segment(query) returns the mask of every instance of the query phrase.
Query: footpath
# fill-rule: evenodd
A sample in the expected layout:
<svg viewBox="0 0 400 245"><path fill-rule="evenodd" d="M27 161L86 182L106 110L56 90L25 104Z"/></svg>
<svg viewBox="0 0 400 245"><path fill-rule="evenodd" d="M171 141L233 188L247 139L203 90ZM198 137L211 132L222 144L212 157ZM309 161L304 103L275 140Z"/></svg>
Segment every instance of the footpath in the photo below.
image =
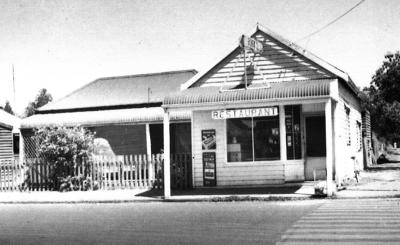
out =
<svg viewBox="0 0 400 245"><path fill-rule="evenodd" d="M137 202L183 202L220 201L279 201L321 199L321 197L314 195L314 182L305 182L301 183L290 183L279 186L269 186L253 188L199 188L192 190L173 190L171 198L164 201L162 190L132 189L128 190L92 191L85 192L81 191L71 192L53 192L47 191L21 192L17 191L13 192L0 192L0 204L21 203L110 203ZM385 165L379 165L371 169L361 172L360 177L360 182L348 186L344 189L336 192L332 198L340 199L361 198L400 198L400 163L392 163Z"/></svg>

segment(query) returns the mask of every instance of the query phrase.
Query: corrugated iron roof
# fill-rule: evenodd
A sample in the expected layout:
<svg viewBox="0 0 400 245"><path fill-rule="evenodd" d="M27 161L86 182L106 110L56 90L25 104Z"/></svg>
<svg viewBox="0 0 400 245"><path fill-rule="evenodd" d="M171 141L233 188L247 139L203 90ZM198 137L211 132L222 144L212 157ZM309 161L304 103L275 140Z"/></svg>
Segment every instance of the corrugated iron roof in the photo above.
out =
<svg viewBox="0 0 400 245"><path fill-rule="evenodd" d="M170 107L182 105L206 105L220 103L259 101L267 101L279 99L312 98L325 96L329 96L330 92L330 83L334 79L322 79L320 80L312 80L296 81L276 83L272 83L270 88L255 87L250 86L249 89L233 89L220 91L220 87L216 86L190 88L164 98L163 107Z"/></svg>
<svg viewBox="0 0 400 245"><path fill-rule="evenodd" d="M90 111L76 112L57 113L49 114L37 114L22 120L21 128L37 128L45 126L77 126L75 125L88 126L114 124L141 123L150 122L162 122L164 113L164 110L160 107L152 107L148 108L121 109L111 110ZM170 115L170 120L190 120L190 112L186 111L172 112Z"/></svg>
<svg viewBox="0 0 400 245"><path fill-rule="evenodd" d="M44 112L73 110L89 108L108 107L114 106L129 105L152 103L161 103L165 95L176 92L180 90L180 85L188 80L196 74L197 70L183 70L181 71L175 71L158 73L144 74L125 76L100 78L92 82L64 97L54 102L48 104L38 109L42 113Z"/></svg>
<svg viewBox="0 0 400 245"><path fill-rule="evenodd" d="M4 124L2 125L7 125L12 127L12 132L15 133L19 133L20 123L21 125L21 120L20 118L10 114L1 109L0 110L0 123Z"/></svg>

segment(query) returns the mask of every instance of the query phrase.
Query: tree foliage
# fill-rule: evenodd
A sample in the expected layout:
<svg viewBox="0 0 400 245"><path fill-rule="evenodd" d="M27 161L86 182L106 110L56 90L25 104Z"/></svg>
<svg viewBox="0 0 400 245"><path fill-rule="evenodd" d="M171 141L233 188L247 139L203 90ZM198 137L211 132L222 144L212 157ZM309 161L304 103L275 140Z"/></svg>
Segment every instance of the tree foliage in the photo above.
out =
<svg viewBox="0 0 400 245"><path fill-rule="evenodd" d="M39 90L39 92L35 99L35 101L29 103L25 110L25 117L28 117L34 114L35 114L36 109L37 109L45 105L53 100L53 99L50 93L48 93L47 89L43 88L44 89Z"/></svg>
<svg viewBox="0 0 400 245"><path fill-rule="evenodd" d="M89 156L93 150L94 133L82 127L46 127L35 130L35 137L39 145L38 150L39 154L47 160L50 164L61 165L68 165L73 166L77 161Z"/></svg>
<svg viewBox="0 0 400 245"><path fill-rule="evenodd" d="M6 101L4 108L4 112L5 111L10 114L13 115L15 115L15 113L14 113L9 101Z"/></svg>
<svg viewBox="0 0 400 245"><path fill-rule="evenodd" d="M38 152L45 161L53 167L53 174L52 172L53 183L57 186L65 179L70 179L75 171L70 171L76 169L78 167L83 166L86 170L90 169L88 161L83 161L84 159L89 157L93 151L94 133L82 127L46 127L35 130L35 138L38 143ZM75 177L83 178L87 176L77 176ZM88 170L83 172L88 173Z"/></svg>
<svg viewBox="0 0 400 245"><path fill-rule="evenodd" d="M387 54L380 68L377 70L372 79L370 88L364 90L364 95L361 96L364 106L371 112L371 121L373 129L379 135L384 137L390 141L399 140L400 138L400 52L398 51L395 53Z"/></svg>

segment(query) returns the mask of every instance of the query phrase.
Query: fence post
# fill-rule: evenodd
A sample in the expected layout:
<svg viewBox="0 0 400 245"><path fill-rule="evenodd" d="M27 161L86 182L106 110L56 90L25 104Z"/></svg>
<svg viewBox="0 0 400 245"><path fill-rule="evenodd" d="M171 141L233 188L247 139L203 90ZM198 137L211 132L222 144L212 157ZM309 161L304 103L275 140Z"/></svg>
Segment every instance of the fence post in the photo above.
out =
<svg viewBox="0 0 400 245"><path fill-rule="evenodd" d="M128 177L129 171L129 155L125 155L124 158L124 164L123 168L124 178L124 188L128 188L129 186L129 181Z"/></svg>
<svg viewBox="0 0 400 245"><path fill-rule="evenodd" d="M6 160L5 165L5 177L4 175L5 179L6 187L6 191L9 191L9 165Z"/></svg>
<svg viewBox="0 0 400 245"><path fill-rule="evenodd" d="M134 159L135 171L135 187L138 187L139 186L138 175L139 164L138 163L138 156L136 155L134 155Z"/></svg>
<svg viewBox="0 0 400 245"><path fill-rule="evenodd" d="M139 155L139 162L138 166L139 166L138 170L139 178L139 187L143 187L142 176L142 169L143 159L142 155Z"/></svg>

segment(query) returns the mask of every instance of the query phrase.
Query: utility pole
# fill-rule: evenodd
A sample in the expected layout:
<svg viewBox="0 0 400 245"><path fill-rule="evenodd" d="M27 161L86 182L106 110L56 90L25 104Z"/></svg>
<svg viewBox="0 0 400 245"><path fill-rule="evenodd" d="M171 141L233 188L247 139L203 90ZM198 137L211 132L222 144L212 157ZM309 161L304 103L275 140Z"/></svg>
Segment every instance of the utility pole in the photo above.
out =
<svg viewBox="0 0 400 245"><path fill-rule="evenodd" d="M12 64L12 69L13 85L13 106L15 112L16 110L16 98L15 85L15 81L14 68L14 64Z"/></svg>

